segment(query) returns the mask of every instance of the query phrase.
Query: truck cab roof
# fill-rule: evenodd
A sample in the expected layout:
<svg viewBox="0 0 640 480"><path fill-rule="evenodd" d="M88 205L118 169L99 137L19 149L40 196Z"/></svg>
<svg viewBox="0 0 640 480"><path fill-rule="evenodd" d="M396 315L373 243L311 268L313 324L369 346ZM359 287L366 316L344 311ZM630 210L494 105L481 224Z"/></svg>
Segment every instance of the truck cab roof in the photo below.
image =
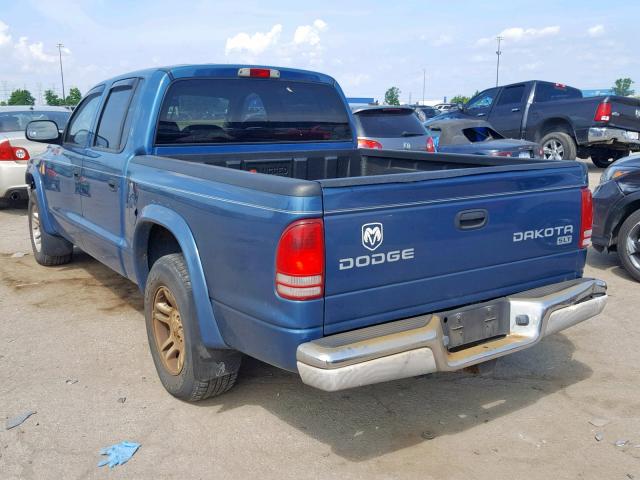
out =
<svg viewBox="0 0 640 480"><path fill-rule="evenodd" d="M188 78L233 78L238 77L240 69L262 69L277 70L282 78L290 80L316 82L332 84L337 86L337 82L331 77L322 73L299 69L270 66L247 64L186 64L182 65L177 65L151 68L129 72L112 78L100 83L93 87L109 84L125 79L134 77L141 78L150 78L159 73L164 73L173 79Z"/></svg>

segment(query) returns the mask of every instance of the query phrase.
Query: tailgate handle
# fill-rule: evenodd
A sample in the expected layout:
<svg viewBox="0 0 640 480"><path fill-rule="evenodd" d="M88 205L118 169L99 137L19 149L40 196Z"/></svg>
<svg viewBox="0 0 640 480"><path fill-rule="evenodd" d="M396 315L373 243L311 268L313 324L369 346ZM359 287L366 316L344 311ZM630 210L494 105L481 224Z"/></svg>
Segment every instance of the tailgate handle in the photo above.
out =
<svg viewBox="0 0 640 480"><path fill-rule="evenodd" d="M488 214L487 210L481 209L477 209L473 210L470 210L459 212L456 216L455 222L458 229L464 230L468 230L481 228L485 226L488 220Z"/></svg>

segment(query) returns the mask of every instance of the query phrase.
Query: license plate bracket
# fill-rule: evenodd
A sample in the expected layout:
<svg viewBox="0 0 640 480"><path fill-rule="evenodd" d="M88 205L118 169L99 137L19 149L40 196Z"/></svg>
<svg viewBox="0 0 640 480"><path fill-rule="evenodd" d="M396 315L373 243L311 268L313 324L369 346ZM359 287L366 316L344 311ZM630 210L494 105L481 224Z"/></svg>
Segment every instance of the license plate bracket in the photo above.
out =
<svg viewBox="0 0 640 480"><path fill-rule="evenodd" d="M508 335L510 331L509 303L505 301L494 301L439 313L444 333L448 339L447 348L451 351L475 345L494 338Z"/></svg>

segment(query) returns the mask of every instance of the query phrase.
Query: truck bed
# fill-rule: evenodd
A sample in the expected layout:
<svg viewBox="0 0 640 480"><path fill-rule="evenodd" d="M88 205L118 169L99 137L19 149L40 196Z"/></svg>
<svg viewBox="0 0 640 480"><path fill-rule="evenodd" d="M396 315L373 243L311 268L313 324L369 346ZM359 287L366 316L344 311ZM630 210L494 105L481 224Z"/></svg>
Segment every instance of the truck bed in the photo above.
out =
<svg viewBox="0 0 640 480"><path fill-rule="evenodd" d="M566 166L561 163L542 160L486 156L359 149L355 150L315 151L231 154L227 153L181 154L162 156L138 156L132 162L207 177L214 176L216 180L226 182L239 178L250 187L258 188L260 184L278 182L273 176L301 180L320 181L325 186L344 186L350 184L368 184L425 180L431 178L443 178L480 173L540 169ZM203 166L220 167L234 171L266 174L271 177L258 176L254 182L245 175L224 174L221 168L202 168ZM394 175L387 178L368 178L364 180L355 180L364 177L384 177Z"/></svg>

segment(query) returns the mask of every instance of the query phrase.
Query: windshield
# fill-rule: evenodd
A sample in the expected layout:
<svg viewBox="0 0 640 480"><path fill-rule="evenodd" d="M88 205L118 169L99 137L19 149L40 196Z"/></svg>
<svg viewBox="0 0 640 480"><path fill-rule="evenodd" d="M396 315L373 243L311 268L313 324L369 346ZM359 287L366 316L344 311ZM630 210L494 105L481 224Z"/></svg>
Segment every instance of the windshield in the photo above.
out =
<svg viewBox="0 0 640 480"><path fill-rule="evenodd" d="M50 111L27 110L23 111L0 112L0 132L24 131L28 122L36 120L51 120L55 122L60 130L64 129L70 116L71 112L61 111Z"/></svg>
<svg viewBox="0 0 640 480"><path fill-rule="evenodd" d="M413 111L404 109L391 109L383 109L365 110L357 113L355 116L356 125L358 136L363 137L396 138L423 135L426 133L420 121Z"/></svg>
<svg viewBox="0 0 640 480"><path fill-rule="evenodd" d="M345 105L333 86L319 83L293 82L281 79L268 79L245 78L241 79L193 79L175 82L169 89L161 110L155 144L201 144L327 141L350 141L352 137Z"/></svg>

